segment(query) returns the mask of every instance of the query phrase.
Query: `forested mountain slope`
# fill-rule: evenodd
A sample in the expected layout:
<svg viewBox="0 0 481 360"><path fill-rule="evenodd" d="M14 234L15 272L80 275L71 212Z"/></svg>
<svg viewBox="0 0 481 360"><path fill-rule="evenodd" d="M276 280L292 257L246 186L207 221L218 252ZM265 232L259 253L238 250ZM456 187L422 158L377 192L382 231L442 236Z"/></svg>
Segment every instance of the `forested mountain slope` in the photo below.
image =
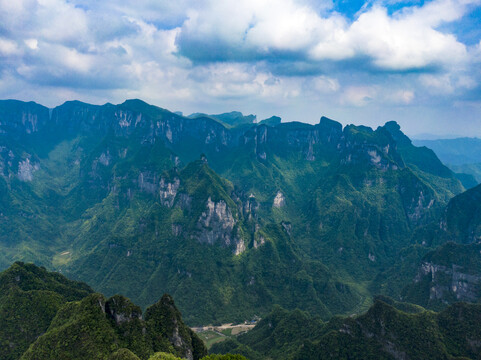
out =
<svg viewBox="0 0 481 360"><path fill-rule="evenodd" d="M94 293L86 284L69 280L60 274L47 271L43 268L34 265L17 262L0 274L0 357L6 360L25 359L114 359L122 353L138 359L147 359L160 351L191 360L202 359L207 353L205 346L195 333L183 323L181 315L170 296L165 295L142 314L142 310L128 299L119 295L106 299L102 294Z"/></svg>
<svg viewBox="0 0 481 360"><path fill-rule="evenodd" d="M243 320L267 313L275 303L292 310L298 307L326 319L335 314L346 314L367 309L370 303L372 279L391 266L401 250L416 244L428 249L435 244L418 235L419 230L439 221L450 198L464 190L452 172L441 163L430 149L415 147L393 121L375 130L367 127L341 124L323 117L318 124L264 122L257 124L253 118L234 115L184 117L137 100L128 100L124 104L96 106L74 101L50 110L38 104L13 101L0 101L0 266L5 268L14 260L33 261L87 282L96 290L111 295L122 292L144 307L153 303L165 292L172 293L189 324Z"/></svg>

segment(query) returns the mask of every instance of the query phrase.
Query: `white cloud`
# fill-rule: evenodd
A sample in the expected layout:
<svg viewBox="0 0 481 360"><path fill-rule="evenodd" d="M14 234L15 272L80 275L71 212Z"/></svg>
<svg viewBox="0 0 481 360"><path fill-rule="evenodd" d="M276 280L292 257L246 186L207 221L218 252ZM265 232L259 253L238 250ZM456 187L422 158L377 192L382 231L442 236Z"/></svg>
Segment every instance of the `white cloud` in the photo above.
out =
<svg viewBox="0 0 481 360"><path fill-rule="evenodd" d="M417 12L410 13L393 18L388 16L385 8L375 7L371 10L361 15L357 21L353 23L349 30L350 44L356 49L356 53L369 56L375 65L383 69L396 70L408 70L453 63L455 64L465 61L467 53L464 44L458 42L455 37L449 34L444 34L431 27L433 22L438 23L428 17L424 22Z"/></svg>
<svg viewBox="0 0 481 360"><path fill-rule="evenodd" d="M333 93L337 92L340 88L340 85L338 79L322 75L323 76L318 76L312 79L312 85L310 84L314 90L320 93Z"/></svg>
<svg viewBox="0 0 481 360"><path fill-rule="evenodd" d="M472 77L464 75L454 74L422 74L419 78L420 83L424 86L425 90L435 95L440 94L454 94L457 90L464 89L468 90L472 89L476 87L477 83Z"/></svg>
<svg viewBox="0 0 481 360"><path fill-rule="evenodd" d="M282 56L282 52L292 53L306 60L344 60L367 57L375 67L386 70L404 71L462 63L467 59L466 47L452 35L441 32L436 28L443 23L458 20L466 13L469 5L478 4L479 0L435 0L420 7L416 6L406 8L392 15L388 15L387 9L379 5L365 9L353 23L349 24L345 18L335 12L322 16L304 3L300 4L294 0L286 0L242 1L226 0L222 2L211 1L203 8L190 11L179 35L179 45L183 54L196 60L239 60L265 58L272 56ZM210 51L213 46L217 46L217 52Z"/></svg>
<svg viewBox="0 0 481 360"><path fill-rule="evenodd" d="M343 105L360 107L365 106L370 103L374 101L377 95L377 91L374 87L362 86L348 86L344 91L340 99L340 103Z"/></svg>
<svg viewBox="0 0 481 360"><path fill-rule="evenodd" d="M412 103L415 97L415 93L413 91L409 90L401 89L403 90L399 90L391 92L385 92L385 101L388 101L393 104L406 105Z"/></svg>
<svg viewBox="0 0 481 360"><path fill-rule="evenodd" d="M333 2L329 0L223 0L181 0L174 2L148 0L135 3L124 0L0 0L0 96L43 101L50 105L73 98L96 102L107 101L121 101L129 97L138 97L163 106L205 111L199 107L241 107L255 106L260 111L276 113L275 109L293 106L300 112L317 111L321 108L354 107L355 116L363 109L427 106L433 102L451 104L461 98L465 92L475 92L480 82L481 42L469 47L440 26L460 19L474 6L478 6L481 0L434 0L407 6L394 13L387 12L387 4L397 0L372 1L359 12L353 20L333 11Z"/></svg>
<svg viewBox="0 0 481 360"><path fill-rule="evenodd" d="M33 39L28 39L24 40L24 42L30 49L34 50L38 49L38 41L39 40L31 38Z"/></svg>
<svg viewBox="0 0 481 360"><path fill-rule="evenodd" d="M21 52L16 42L11 40L2 38L0 36L0 56L2 56L19 55Z"/></svg>

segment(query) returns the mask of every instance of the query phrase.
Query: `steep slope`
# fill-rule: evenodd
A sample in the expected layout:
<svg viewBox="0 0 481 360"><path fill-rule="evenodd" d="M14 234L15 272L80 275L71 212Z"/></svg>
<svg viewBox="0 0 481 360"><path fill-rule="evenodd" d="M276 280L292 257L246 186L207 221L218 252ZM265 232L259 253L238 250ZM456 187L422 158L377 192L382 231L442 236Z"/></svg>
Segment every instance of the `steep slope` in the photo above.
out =
<svg viewBox="0 0 481 360"><path fill-rule="evenodd" d="M477 302L481 302L481 244L471 244L467 245L451 243L447 243L425 255L419 263L416 274L408 285L403 289L401 296L407 301L419 304L425 307L433 309L442 309L447 305L458 301Z"/></svg>
<svg viewBox="0 0 481 360"><path fill-rule="evenodd" d="M375 130L364 127L348 126L343 129L340 124L323 117L316 126L298 123L281 124L273 128L266 126L258 126L245 133L239 150L223 157L225 162L211 161L212 167L232 182L240 197L245 202L253 195L259 205L256 214L258 223L274 221L290 221L292 235L307 253L343 272L343 276L352 276L358 281L372 278L374 273L389 265L399 250L418 240L412 238L416 228L437 220L449 198L462 191L462 187L451 171L441 164L431 150L415 148L407 137L401 133L397 124L389 123Z"/></svg>
<svg viewBox="0 0 481 360"><path fill-rule="evenodd" d="M480 185L467 191L457 196L450 201L448 205L444 216L441 222L442 229L446 231L450 239L459 243L468 243L479 242L481 239L481 208L480 204L481 196L481 185Z"/></svg>
<svg viewBox="0 0 481 360"><path fill-rule="evenodd" d="M101 208L92 210L93 217L85 217L73 230L77 235L72 250L72 264L64 270L91 282L95 287L108 294L120 291L144 305L150 304L164 292L172 293L189 322L199 323L227 321L232 318L240 321L268 311L276 302L288 308L303 307L328 318L332 312L347 311L361 298L349 287L330 275L328 270L318 261L309 261L295 244L289 233L289 224L267 225L261 228L251 224L255 215L255 199L250 198L251 209L238 206L239 199L230 197L234 190L230 183L219 178L209 167L204 158L188 165L182 171L174 170L162 174L155 190L156 199L145 193L147 179L135 188L124 189L119 184L117 193L111 193ZM125 194L130 191L128 206L113 211L109 203L120 203ZM253 234L248 232L254 226Z"/></svg>
<svg viewBox="0 0 481 360"><path fill-rule="evenodd" d="M327 323L322 323L300 312L287 312L279 308L258 324L255 329L245 335L238 336L238 341L224 342L214 346L211 350L223 352L233 350L246 354L250 353L253 359L275 358L280 359L363 359L450 359L459 357L475 359L479 358L481 334L477 325L481 315L481 305L455 304L439 314L428 311L409 313L401 311L379 300L365 314L355 317L333 319Z"/></svg>
<svg viewBox="0 0 481 360"><path fill-rule="evenodd" d="M122 104L97 106L72 101L50 110L36 104L1 103L0 123L7 124L1 136L9 141L2 152L0 187L5 190L0 199L0 244L2 251L0 265L6 266L12 259L34 259L84 281L109 295L122 292L143 306L153 304L163 292L172 292L189 323L243 320L268 312L276 302L289 309L300 307L326 318L335 313L350 313L365 310L371 302L370 281L390 266L400 250L411 245L432 246L414 235L418 229L438 219L450 197L464 190L453 173L442 165L431 150L414 147L394 122L374 130L361 126L345 126L324 117L317 125L273 121L226 126L210 117L187 118L137 100L129 100ZM237 119L236 114L224 114L222 119Z"/></svg>
<svg viewBox="0 0 481 360"><path fill-rule="evenodd" d="M67 302L79 300L91 293L92 289L85 284L71 281L59 274L47 272L44 268L18 262L0 274L0 352L4 360L18 359L25 350L42 334L46 331L61 306Z"/></svg>
<svg viewBox="0 0 481 360"><path fill-rule="evenodd" d="M376 282L379 286L376 290L395 297L404 299L432 309L441 309L447 305L459 301L479 302L481 298L481 291L480 284L481 280L480 253L481 249L479 244L481 219L480 212L481 187L477 186L451 199L443 214L437 224L433 224L418 232L417 237L433 247L421 246L406 248L392 268L377 277Z"/></svg>
<svg viewBox="0 0 481 360"><path fill-rule="evenodd" d="M480 154L481 150L481 139L463 137L465 138L427 140L415 140L414 143L418 146L425 146L433 150L442 161L447 164L452 165L472 164L481 162L481 158Z"/></svg>
<svg viewBox="0 0 481 360"><path fill-rule="evenodd" d="M421 140L415 140L414 143L418 146L425 146L433 150L442 161L452 170L457 173L458 178L462 181L466 188L470 188L475 186L481 182L481 175L480 171L481 167L481 159L480 155L481 145L481 140L477 138L457 138L453 139Z"/></svg>
<svg viewBox="0 0 481 360"><path fill-rule="evenodd" d="M122 296L117 295L107 300L100 294L91 294L80 301L67 303L58 312L46 332L35 341L23 355L20 359L108 359L112 354L120 349L127 349L141 359L147 359L157 351L169 352L186 359L199 359L206 355L207 351L201 340L188 328L184 324L171 298L167 294L157 303L146 311L146 321L142 320L142 314L141 309Z"/></svg>
<svg viewBox="0 0 481 360"><path fill-rule="evenodd" d="M251 115L244 116L241 112L236 111L232 111L232 112L214 115L210 115L199 113L195 113L188 116L188 118L195 119L205 117L213 119L219 122L227 127L234 127L242 125L248 125L256 123L256 116L251 114Z"/></svg>

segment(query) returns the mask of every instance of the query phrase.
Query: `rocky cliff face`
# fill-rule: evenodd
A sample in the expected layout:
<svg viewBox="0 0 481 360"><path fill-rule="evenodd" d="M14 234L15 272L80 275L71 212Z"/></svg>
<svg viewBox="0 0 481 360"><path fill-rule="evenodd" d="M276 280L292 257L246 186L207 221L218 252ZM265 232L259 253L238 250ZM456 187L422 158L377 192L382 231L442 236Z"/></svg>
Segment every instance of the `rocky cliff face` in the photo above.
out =
<svg viewBox="0 0 481 360"><path fill-rule="evenodd" d="M140 141L152 143L159 140L163 141L168 146L173 146L189 139L199 142L217 151L218 151L233 143L233 137L221 124L210 118L201 118L191 119L180 116L163 109L151 106L139 100L130 100L118 106L108 104L101 106L95 106L75 101L66 103L52 110L52 120L58 127L71 134L98 132L105 134L111 132L118 137L137 137Z"/></svg>
<svg viewBox="0 0 481 360"><path fill-rule="evenodd" d="M477 243L481 242L481 185L479 185L457 196L450 200L443 216L440 222L440 227L445 231L447 236L453 241L466 244L473 243Z"/></svg>
<svg viewBox="0 0 481 360"><path fill-rule="evenodd" d="M13 100L7 100L0 103L0 138L5 137L8 133L8 137L17 140L23 138L27 135L31 135L40 131L45 130L52 125L51 120L51 113L49 109L41 105L31 102L27 103Z"/></svg>
<svg viewBox="0 0 481 360"><path fill-rule="evenodd" d="M142 310L126 298L119 295L107 299L101 294L95 293L87 296L79 301L67 303L59 309L45 333L31 340L31 345L20 358L24 360L33 359L48 359L65 358L86 359L108 358L113 353L122 348L127 349L140 358L145 360L158 351L173 353L177 356L191 360L197 360L206 355L207 351L201 340L197 337L193 331L185 325L171 297L166 295L146 311L146 321L142 319Z"/></svg>
<svg viewBox="0 0 481 360"><path fill-rule="evenodd" d="M148 308L145 316L148 329L153 335L154 351L165 351L164 345L166 339L173 345L178 356L191 360L195 360L199 359L207 354L207 350L202 342L199 342L197 337L190 328L183 323L181 315L177 309L172 298L168 295L164 295L156 304Z"/></svg>
<svg viewBox="0 0 481 360"><path fill-rule="evenodd" d="M172 182L168 182L162 177L159 184L159 192L160 200L161 204L168 207L172 207L178 191L180 184L180 180L176 177ZM150 187L155 193L156 187L155 180L154 178ZM180 201L183 205L187 201ZM186 206L184 205L181 207L185 208Z"/></svg>
<svg viewBox="0 0 481 360"><path fill-rule="evenodd" d="M235 248L235 253L238 254L242 253L245 249L245 245L242 239L239 238L235 231L235 227L237 223L232 214L225 201L221 200L217 202L213 202L209 196L206 205L206 210L201 215L197 222L197 228L199 231L195 238L202 243L213 244L217 242L225 246L229 246L233 245Z"/></svg>
<svg viewBox="0 0 481 360"><path fill-rule="evenodd" d="M106 301L104 307L105 311L112 319L116 325L120 326L124 323L129 323L127 322L142 320L142 311L139 306L134 305L131 301L126 298L119 295L115 295Z"/></svg>
<svg viewBox="0 0 481 360"><path fill-rule="evenodd" d="M411 244L414 229L438 217L448 197L461 190L458 179L422 149L414 148L394 122L375 130L361 126L345 126L323 117L318 124L266 122L259 124L244 122L238 126L225 126L214 118L203 116L187 118L137 100L131 100L119 105L96 106L73 101L51 110L36 105L0 103L1 137L10 141L0 144L0 188L8 190L0 194L0 229L0 266L16 256L39 257L49 266L58 266L112 294L121 291L148 305L164 292L180 291L175 296L186 308L194 293L203 293L201 299L212 304L212 319L227 319L236 303L244 295L250 299L249 316L253 316L255 309L282 298L279 286L269 287L272 276L299 295L304 287L312 290L309 308L326 314L339 303L330 298L340 296L345 284L321 296L326 279L317 280L321 263L351 275L360 283L375 276L376 271L389 266L399 250ZM281 253L302 254L317 264L301 271L282 258ZM243 294L234 294L232 283L250 285ZM205 266L203 280L195 272L200 262ZM253 263L260 264L255 274L245 275L244 269L253 269ZM338 307L346 310L356 300L347 300ZM195 280L207 285L202 289L195 288ZM285 306L297 306L297 300L288 300ZM260 276L251 284L252 275Z"/></svg>
<svg viewBox="0 0 481 360"><path fill-rule="evenodd" d="M481 274L474 275L463 272L464 266L453 264L449 267L428 262L423 262L418 274L414 280L415 283L423 281L425 277L430 281L429 300L440 301L448 304L449 300L454 298L458 301L474 302L481 296Z"/></svg>
<svg viewBox="0 0 481 360"><path fill-rule="evenodd" d="M476 244L464 245L452 243L448 243L427 254L419 265L417 273L413 280L413 284L407 285L403 292L403 298L411 302L415 302L427 307L435 309L439 309L446 305L459 301L474 302L478 302L481 298L481 263L480 259L481 249L481 244Z"/></svg>

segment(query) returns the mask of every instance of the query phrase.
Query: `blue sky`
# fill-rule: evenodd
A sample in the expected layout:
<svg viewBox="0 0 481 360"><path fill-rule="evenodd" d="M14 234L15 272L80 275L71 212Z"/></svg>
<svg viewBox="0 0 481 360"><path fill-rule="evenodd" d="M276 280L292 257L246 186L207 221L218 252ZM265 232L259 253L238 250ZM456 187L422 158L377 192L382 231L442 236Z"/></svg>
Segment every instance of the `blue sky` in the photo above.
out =
<svg viewBox="0 0 481 360"><path fill-rule="evenodd" d="M481 137L481 0L380 1L250 0L180 0L176 1L150 0L133 2L124 0L0 0L0 97L36 101L50 107L75 99L98 104L108 102L119 103L129 98L138 98L173 111L216 113L234 110L256 114L260 119L279 114L285 121L317 122L323 114L344 123L364 124L375 127L396 119L407 134L433 133L442 136L464 135Z"/></svg>

